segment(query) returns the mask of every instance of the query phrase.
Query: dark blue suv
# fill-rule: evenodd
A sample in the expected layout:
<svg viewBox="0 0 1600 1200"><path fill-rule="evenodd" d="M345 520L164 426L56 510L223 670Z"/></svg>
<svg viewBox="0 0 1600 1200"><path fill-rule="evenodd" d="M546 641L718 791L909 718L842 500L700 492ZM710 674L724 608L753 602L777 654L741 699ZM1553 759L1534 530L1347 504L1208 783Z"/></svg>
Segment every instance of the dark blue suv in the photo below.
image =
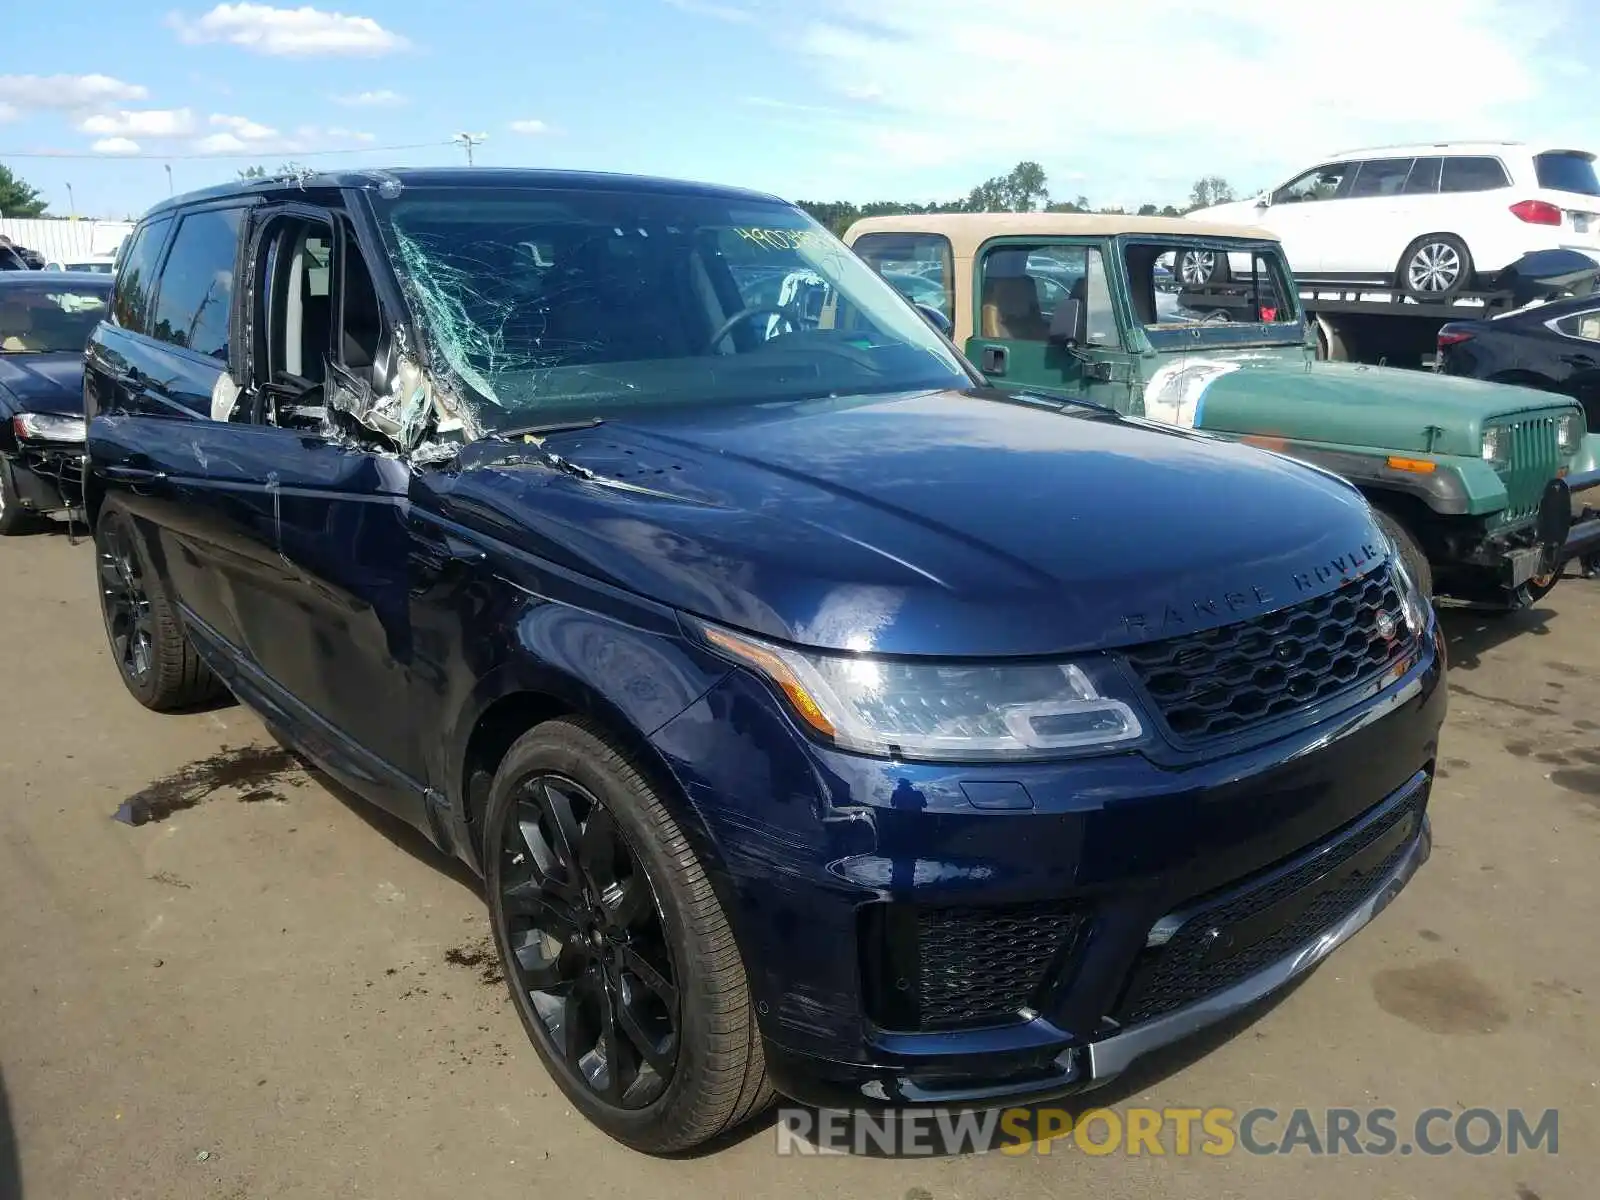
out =
<svg viewBox="0 0 1600 1200"><path fill-rule="evenodd" d="M107 630L124 683L149 708L192 706L226 687L328 775L402 817L482 873L510 991L533 1042L574 1105L623 1143L662 1153L701 1143L786 1094L813 1103L988 1105L1079 1090L1300 975L1373 917L1429 853L1427 802L1447 690L1435 619L1356 491L1335 478L1268 453L1056 398L989 389L936 325L792 205L745 191L626 177L479 169L356 173L243 182L169 201L140 220L87 357L87 496Z"/></svg>

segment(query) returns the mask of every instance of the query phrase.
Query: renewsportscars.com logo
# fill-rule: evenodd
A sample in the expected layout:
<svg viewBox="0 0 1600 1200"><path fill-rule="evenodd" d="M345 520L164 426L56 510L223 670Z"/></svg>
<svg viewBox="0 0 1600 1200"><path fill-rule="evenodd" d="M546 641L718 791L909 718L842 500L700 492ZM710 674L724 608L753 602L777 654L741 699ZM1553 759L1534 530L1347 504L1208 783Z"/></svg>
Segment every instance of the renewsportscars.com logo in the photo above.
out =
<svg viewBox="0 0 1600 1200"><path fill-rule="evenodd" d="M930 1109L840 1111L787 1107L780 1109L776 1126L777 1152L782 1155L830 1153L922 1157L998 1151L1010 1155L1065 1153L1220 1157L1237 1154L1330 1156L1557 1154L1559 1150L1559 1111L1551 1110L1428 1107L1408 1118L1391 1108L1191 1108L1090 1109L1077 1114L1063 1108L1012 1108L982 1111Z"/></svg>

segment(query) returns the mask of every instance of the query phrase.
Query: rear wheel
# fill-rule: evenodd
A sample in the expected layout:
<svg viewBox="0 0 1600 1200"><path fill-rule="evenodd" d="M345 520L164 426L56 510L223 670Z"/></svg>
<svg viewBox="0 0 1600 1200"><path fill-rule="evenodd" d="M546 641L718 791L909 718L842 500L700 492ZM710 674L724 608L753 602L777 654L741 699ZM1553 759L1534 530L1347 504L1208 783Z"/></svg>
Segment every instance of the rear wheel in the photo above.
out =
<svg viewBox="0 0 1600 1200"><path fill-rule="evenodd" d="M1469 286L1473 270L1470 253L1463 239L1451 234L1430 234L1416 240L1407 248L1400 261L1397 274L1399 287L1409 296L1426 299L1441 299L1455 295Z"/></svg>
<svg viewBox="0 0 1600 1200"><path fill-rule="evenodd" d="M105 626L118 672L129 692L144 706L158 712L187 707L215 698L223 689L189 643L177 613L146 560L129 514L113 499L103 506L95 530L96 569Z"/></svg>
<svg viewBox="0 0 1600 1200"><path fill-rule="evenodd" d="M669 1153L694 1147L739 1124L771 1102L762 1046L742 964L725 916L694 851L642 771L597 728L581 719L558 719L534 728L514 744L493 779L484 823L486 879L497 948L519 1015L546 1067L574 1105L610 1136L645 1153Z"/></svg>

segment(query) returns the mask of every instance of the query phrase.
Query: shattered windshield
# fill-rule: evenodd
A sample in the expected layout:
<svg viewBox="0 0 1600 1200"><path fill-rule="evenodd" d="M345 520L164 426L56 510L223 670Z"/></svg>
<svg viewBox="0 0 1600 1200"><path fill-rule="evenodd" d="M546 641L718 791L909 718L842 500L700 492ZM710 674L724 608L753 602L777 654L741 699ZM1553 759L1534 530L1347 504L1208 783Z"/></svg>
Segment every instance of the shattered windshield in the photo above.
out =
<svg viewBox="0 0 1600 1200"><path fill-rule="evenodd" d="M1300 314L1295 290L1276 251L1256 249L1234 243L1207 240L1181 244L1175 251L1169 242L1128 241L1123 250L1135 312L1156 348L1202 341L1213 335L1222 340L1235 340L1239 337L1298 340Z"/></svg>
<svg viewBox="0 0 1600 1200"><path fill-rule="evenodd" d="M472 188L409 189L374 202L415 315L428 331L431 352L478 396L477 421L488 432L545 421L690 404L759 404L844 394L971 386L962 364L919 314L831 234L788 205L685 193Z"/></svg>

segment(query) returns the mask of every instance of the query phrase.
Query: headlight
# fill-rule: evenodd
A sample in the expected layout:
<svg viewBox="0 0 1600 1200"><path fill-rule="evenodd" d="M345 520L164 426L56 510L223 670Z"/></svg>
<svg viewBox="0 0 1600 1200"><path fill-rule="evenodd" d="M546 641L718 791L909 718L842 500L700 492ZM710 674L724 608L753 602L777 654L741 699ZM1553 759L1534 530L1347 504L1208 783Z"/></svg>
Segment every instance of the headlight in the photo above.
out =
<svg viewBox="0 0 1600 1200"><path fill-rule="evenodd" d="M1481 454L1483 459L1490 462L1503 462L1509 449L1507 436L1504 430L1498 427L1491 427L1484 430L1482 437Z"/></svg>
<svg viewBox="0 0 1600 1200"><path fill-rule="evenodd" d="M1129 704L1102 694L1091 676L1105 669L1101 663L930 663L794 650L716 627L700 627L709 645L763 675L786 697L796 714L817 734L842 747L871 754L915 759L970 760L1009 758L1041 758L1113 748L1143 737L1141 720Z"/></svg>
<svg viewBox="0 0 1600 1200"><path fill-rule="evenodd" d="M13 417L13 426L17 437L68 442L83 442L86 438L86 423L84 418L48 413L20 413Z"/></svg>
<svg viewBox="0 0 1600 1200"><path fill-rule="evenodd" d="M1391 561L1398 580L1404 621L1413 637L1421 637L1427 625L1429 601L1410 574L1406 567L1403 559L1396 548L1391 557Z"/></svg>
<svg viewBox="0 0 1600 1200"><path fill-rule="evenodd" d="M1571 454L1577 452L1587 429L1581 413L1568 412L1559 419L1557 429L1558 447L1563 454Z"/></svg>

